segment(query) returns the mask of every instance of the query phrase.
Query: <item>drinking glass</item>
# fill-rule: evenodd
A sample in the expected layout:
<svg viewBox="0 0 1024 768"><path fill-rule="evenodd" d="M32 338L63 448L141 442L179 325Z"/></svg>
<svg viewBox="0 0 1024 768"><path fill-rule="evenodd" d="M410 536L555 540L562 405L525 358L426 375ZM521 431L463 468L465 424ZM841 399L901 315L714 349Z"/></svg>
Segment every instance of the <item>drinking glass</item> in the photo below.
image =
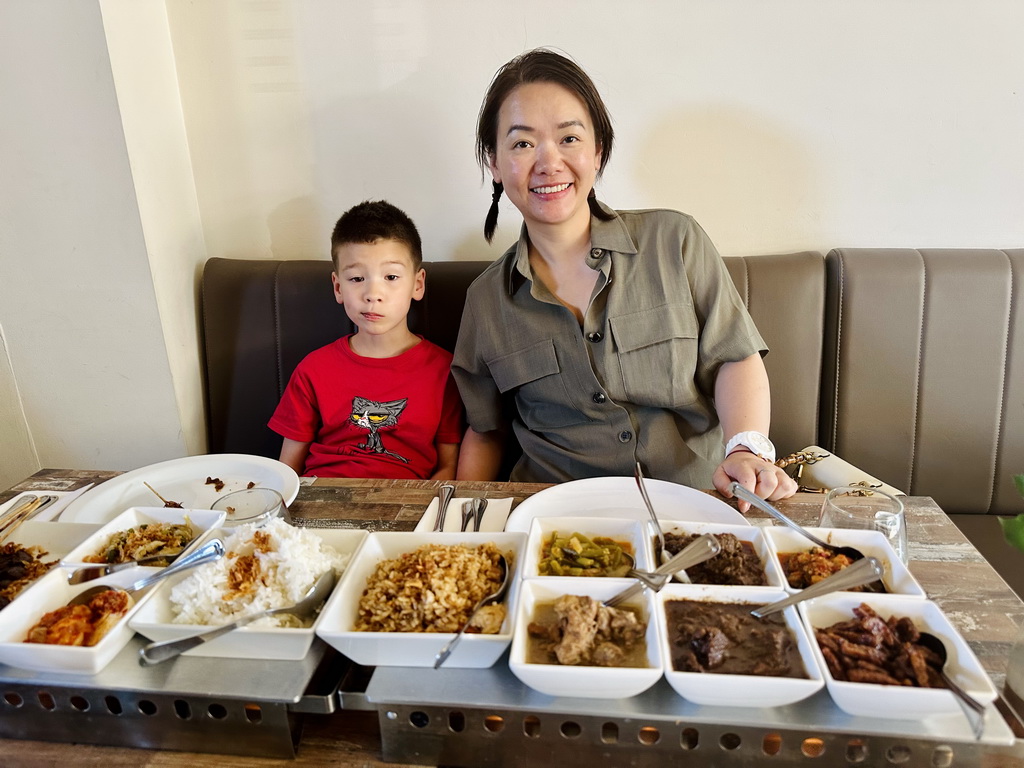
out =
<svg viewBox="0 0 1024 768"><path fill-rule="evenodd" d="M218 499L210 508L227 513L223 527L232 527L249 523L263 524L274 518L283 515L285 508L283 498L279 492L274 489L263 487L255 487L231 492Z"/></svg>
<svg viewBox="0 0 1024 768"><path fill-rule="evenodd" d="M823 504L819 522L820 527L876 530L883 533L903 563L907 563L907 535L904 506L899 498L879 489L862 486L841 486L833 489L828 493Z"/></svg>

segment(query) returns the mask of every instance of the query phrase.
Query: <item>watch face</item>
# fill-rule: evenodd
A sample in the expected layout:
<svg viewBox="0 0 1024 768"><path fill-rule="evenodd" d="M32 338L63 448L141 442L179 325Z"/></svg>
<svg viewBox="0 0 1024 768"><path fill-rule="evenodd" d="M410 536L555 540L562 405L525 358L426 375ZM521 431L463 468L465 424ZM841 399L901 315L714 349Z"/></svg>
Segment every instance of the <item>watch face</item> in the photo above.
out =
<svg viewBox="0 0 1024 768"><path fill-rule="evenodd" d="M774 447L769 439L760 434L752 433L746 436L752 446L755 447L757 453L763 453L767 454L774 451Z"/></svg>

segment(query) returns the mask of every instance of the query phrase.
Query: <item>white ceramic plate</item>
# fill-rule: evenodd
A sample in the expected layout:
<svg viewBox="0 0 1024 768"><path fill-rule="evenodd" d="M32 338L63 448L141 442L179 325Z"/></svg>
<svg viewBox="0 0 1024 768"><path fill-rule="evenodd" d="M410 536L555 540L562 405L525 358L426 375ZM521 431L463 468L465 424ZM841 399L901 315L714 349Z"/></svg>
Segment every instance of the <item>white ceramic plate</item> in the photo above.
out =
<svg viewBox="0 0 1024 768"><path fill-rule="evenodd" d="M156 507L132 507L98 529L62 558L61 566L78 567L97 564L85 561L86 557L97 555L106 548L114 534L148 524L181 524L187 519L194 533L193 539L181 554L189 552L198 547L212 529L218 528L224 521L225 513L220 511L183 509ZM134 572L140 578L138 571L143 573L158 570L160 566L139 566L128 570Z"/></svg>
<svg viewBox="0 0 1024 768"><path fill-rule="evenodd" d="M588 596L598 600L608 599L627 587L631 580L558 577L530 579L523 583L509 663L511 672L530 688L550 696L585 698L625 698L639 694L654 685L663 675L662 649L659 641L660 625L655 619L654 596L649 590L635 598L631 605L641 607L642 617L648 621L646 638L648 665L644 667L565 666L558 664L530 663L526 661L529 640L527 626L534 618L537 604L550 603L567 594Z"/></svg>
<svg viewBox="0 0 1024 768"><path fill-rule="evenodd" d="M802 678L678 671L674 668L672 656L674 641L669 635L668 622L665 615L665 603L674 600L695 600L716 603L748 603L752 605L763 605L786 597L788 593L781 589L771 591L762 587L669 584L657 595L658 617L662 627L661 643L665 662L665 678L674 690L686 699L701 705L740 707L769 707L786 705L805 699L820 690L825 683L810 639L798 613L792 606L784 610L784 619L793 636L808 677Z"/></svg>
<svg viewBox="0 0 1024 768"><path fill-rule="evenodd" d="M242 627L205 643L183 654L189 656L270 660L297 660L305 657L314 639L317 625L323 615L322 611L312 626L303 628L271 627ZM173 615L170 599L170 593L175 584L190 576L190 571L177 576L169 577L131 621L132 628L150 640L158 642L188 637L215 627L172 623ZM302 530L315 534L341 554L348 555L348 564L352 563L352 557L368 535L365 530L303 528Z"/></svg>
<svg viewBox="0 0 1024 768"><path fill-rule="evenodd" d="M166 499L175 501L190 509L209 509L217 499L227 493L245 488L249 482L279 490L288 505L298 494L299 480L295 471L281 462L265 457L241 454L215 454L180 458L136 469L101 483L70 504L61 515L61 522L81 522L106 523L130 507L147 507L159 502L143 483L148 482ZM218 478L225 483L218 493L213 485L204 483L208 477Z"/></svg>
<svg viewBox="0 0 1024 768"><path fill-rule="evenodd" d="M380 666L432 667L437 653L453 637L453 633L377 632L363 632L354 630L360 599L366 587L367 580L381 560L397 558L426 544L433 544L478 546L492 541L503 552L514 552L513 573L509 592L504 602L508 609L505 621L499 634L465 634L445 663L445 667L490 668L505 651L511 641L525 536L518 533L450 533L376 532L369 535L345 574L338 588L323 610L316 634L358 664Z"/></svg>
<svg viewBox="0 0 1024 768"><path fill-rule="evenodd" d="M601 477L566 482L540 491L521 502L508 517L504 530L512 532L528 532L533 518L557 516L630 518L646 520L650 518L633 477ZM649 479L644 482L659 519L698 522L713 522L737 525L751 525L743 515L724 502L706 493L681 485L664 481Z"/></svg>
<svg viewBox="0 0 1024 768"><path fill-rule="evenodd" d="M912 618L919 631L928 631L943 640L948 654L945 670L967 693L986 705L997 697L997 692L978 659L936 604L930 601L898 595L838 592L802 603L797 607L810 633L854 618L853 608L865 602L883 619L887 620L893 615ZM812 647L825 676L825 684L837 706L846 713L857 716L893 719L918 719L934 715L956 714L961 711L957 700L950 690L840 681L830 674L818 643L814 640Z"/></svg>

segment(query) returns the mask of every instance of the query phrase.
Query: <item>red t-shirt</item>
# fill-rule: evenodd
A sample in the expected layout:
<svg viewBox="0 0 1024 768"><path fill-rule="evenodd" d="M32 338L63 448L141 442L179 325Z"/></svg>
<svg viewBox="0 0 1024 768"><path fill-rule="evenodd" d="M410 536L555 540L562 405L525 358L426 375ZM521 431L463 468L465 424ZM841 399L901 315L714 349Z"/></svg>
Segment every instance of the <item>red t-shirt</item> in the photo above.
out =
<svg viewBox="0 0 1024 768"><path fill-rule="evenodd" d="M324 477L429 478L437 466L436 443L461 443L463 430L462 405L450 371L452 354L425 340L399 356L388 358L366 358L354 353L346 336L313 352L303 359L294 371L268 426L284 437L301 442L311 442L303 474Z"/></svg>

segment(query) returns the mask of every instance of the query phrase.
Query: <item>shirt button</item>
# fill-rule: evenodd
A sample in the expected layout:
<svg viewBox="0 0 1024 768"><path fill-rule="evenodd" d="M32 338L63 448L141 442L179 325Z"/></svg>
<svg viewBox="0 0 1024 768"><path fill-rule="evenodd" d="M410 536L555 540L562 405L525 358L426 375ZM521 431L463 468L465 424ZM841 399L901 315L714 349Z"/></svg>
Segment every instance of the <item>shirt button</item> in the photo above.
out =
<svg viewBox="0 0 1024 768"><path fill-rule="evenodd" d="M606 402L607 398L605 394L601 392L595 392L592 396L593 401L598 404L602 404L602 403Z"/></svg>
<svg viewBox="0 0 1024 768"><path fill-rule="evenodd" d="M602 257L602 250L598 248L595 248L590 251L590 256L596 259Z"/></svg>
<svg viewBox="0 0 1024 768"><path fill-rule="evenodd" d="M623 443L629 442L633 436L632 432L627 430L621 431L618 436L618 439Z"/></svg>
<svg viewBox="0 0 1024 768"><path fill-rule="evenodd" d="M588 340L594 343L599 342L603 340L603 334L600 332L592 332L587 335Z"/></svg>

